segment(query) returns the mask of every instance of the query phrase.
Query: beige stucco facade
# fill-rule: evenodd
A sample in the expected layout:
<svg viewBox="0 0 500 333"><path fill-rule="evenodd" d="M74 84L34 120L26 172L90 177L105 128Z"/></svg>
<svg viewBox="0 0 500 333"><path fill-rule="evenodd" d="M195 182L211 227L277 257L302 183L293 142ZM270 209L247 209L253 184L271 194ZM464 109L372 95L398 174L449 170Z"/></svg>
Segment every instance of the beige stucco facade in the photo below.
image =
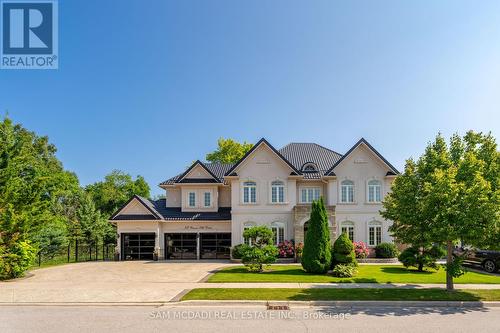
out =
<svg viewBox="0 0 500 333"><path fill-rule="evenodd" d="M388 229L392 222L383 219L378 212L383 208L380 202L389 191L396 174L393 167L367 143L362 139L327 172L323 171L320 177L309 179L265 141L258 144L221 179L211 182L215 175L200 163L192 166L186 173L174 181L160 186L165 189L166 199L163 203L165 209L183 214L191 213L192 220L159 219L157 220L111 221L117 225L118 234L139 232L155 232L155 246L163 251L166 233L231 233L231 246L243 243L243 228L257 225L282 228L284 240L293 240L297 243L304 241L304 225L309 219L311 207L310 202L303 202L304 198L308 200L307 190L323 197L326 205L331 239L335 240L342 231L343 226L349 228L354 241L362 241L373 247L377 242L393 242ZM144 215L153 213L139 200L133 200L119 212L126 215ZM201 220L204 213L217 213L223 209L230 211L230 219L222 220ZM342 181L350 181L353 189L353 202L342 202ZM273 202L272 184L277 181L283 184L283 198L279 203ZM377 184L381 200L369 200L368 183ZM245 184L250 184L255 188L251 202L245 202L243 190ZM210 206L204 200L206 193L210 193Z"/></svg>

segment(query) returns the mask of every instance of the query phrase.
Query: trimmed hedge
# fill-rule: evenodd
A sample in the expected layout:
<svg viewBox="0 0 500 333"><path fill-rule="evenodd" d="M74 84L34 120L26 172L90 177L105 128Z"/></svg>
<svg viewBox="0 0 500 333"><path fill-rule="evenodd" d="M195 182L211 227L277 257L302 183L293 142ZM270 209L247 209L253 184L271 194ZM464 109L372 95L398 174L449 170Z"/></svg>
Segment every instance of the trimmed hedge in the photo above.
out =
<svg viewBox="0 0 500 333"><path fill-rule="evenodd" d="M398 256L399 252L395 244L391 243L381 243L375 247L376 257L379 258L395 258Z"/></svg>

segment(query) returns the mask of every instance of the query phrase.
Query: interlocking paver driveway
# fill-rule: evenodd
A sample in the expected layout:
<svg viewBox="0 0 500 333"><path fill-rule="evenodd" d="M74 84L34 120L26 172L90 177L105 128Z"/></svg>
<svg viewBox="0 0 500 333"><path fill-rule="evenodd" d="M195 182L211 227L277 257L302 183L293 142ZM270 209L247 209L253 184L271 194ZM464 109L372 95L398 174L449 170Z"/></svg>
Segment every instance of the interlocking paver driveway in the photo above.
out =
<svg viewBox="0 0 500 333"><path fill-rule="evenodd" d="M0 302L7 303L42 302L161 302L168 301L192 283L196 283L205 277L210 271L229 265L222 262L147 262L132 261L128 262L90 262L64 265L35 270L31 272L33 276L8 282L0 282Z"/></svg>

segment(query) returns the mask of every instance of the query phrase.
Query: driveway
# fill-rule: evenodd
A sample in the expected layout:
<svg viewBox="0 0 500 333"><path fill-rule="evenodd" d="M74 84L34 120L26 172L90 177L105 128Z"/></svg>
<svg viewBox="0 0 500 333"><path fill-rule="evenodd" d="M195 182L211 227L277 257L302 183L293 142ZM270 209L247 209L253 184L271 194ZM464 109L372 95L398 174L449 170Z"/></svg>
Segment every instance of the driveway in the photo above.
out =
<svg viewBox="0 0 500 333"><path fill-rule="evenodd" d="M220 262L161 262L126 261L122 262L92 262L71 264L35 270L30 272L32 276L7 282L0 282L0 303L37 303L54 302L58 303L87 302L163 302L168 301L183 290L195 283L200 281L212 271L231 264Z"/></svg>

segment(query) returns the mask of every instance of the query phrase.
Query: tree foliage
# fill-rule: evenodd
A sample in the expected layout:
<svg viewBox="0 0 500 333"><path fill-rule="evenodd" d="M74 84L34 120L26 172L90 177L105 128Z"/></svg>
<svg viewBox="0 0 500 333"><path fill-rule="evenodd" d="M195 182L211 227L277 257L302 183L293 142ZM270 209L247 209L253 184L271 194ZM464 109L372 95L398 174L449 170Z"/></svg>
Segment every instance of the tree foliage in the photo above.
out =
<svg viewBox="0 0 500 333"><path fill-rule="evenodd" d="M324 273L329 269L331 262L331 248L327 214L323 199L322 197L321 199L312 203L311 214L307 232L305 236L305 240L303 253L301 261L302 266L308 273Z"/></svg>
<svg viewBox="0 0 500 333"><path fill-rule="evenodd" d="M413 246L406 249L399 255L398 260L406 267L414 267L421 272L427 267L435 269L439 269L439 265L435 262L446 255L446 251L440 245L434 245L430 247L420 247Z"/></svg>
<svg viewBox="0 0 500 333"><path fill-rule="evenodd" d="M448 146L442 136L438 135L434 141L428 145L424 153L416 162L411 159L407 161L404 173L395 180L391 192L384 200L384 209L381 213L383 217L394 221L390 230L399 241L418 247L428 247L434 243L447 244L447 288L453 290L453 278L463 273L459 265L460 259L454 262L452 255L453 243L460 240L469 245L484 248L498 246L500 239L500 201L500 157L495 140L490 134L475 133L471 131L463 137L453 135Z"/></svg>
<svg viewBox="0 0 500 333"><path fill-rule="evenodd" d="M218 148L213 152L206 155L206 160L210 162L231 163L235 163L241 159L253 146L251 143L244 142L240 143L232 139L228 139L220 138L218 141Z"/></svg>
<svg viewBox="0 0 500 333"><path fill-rule="evenodd" d="M275 262L278 254L278 249L272 244L273 233L271 229L266 226L257 226L246 229L243 234L243 237L249 240L251 246L244 246L241 248L242 262L250 271L261 272L264 270L264 265L268 265Z"/></svg>
<svg viewBox="0 0 500 333"><path fill-rule="evenodd" d="M125 202L134 194L149 196L149 187L142 177L138 176L134 181L130 175L117 171L112 172L104 181L88 186L87 190L80 187L78 179L74 173L65 170L55 155L56 149L45 136L39 136L18 124L14 124L9 117L0 120L0 279L16 277L23 273L32 263L35 254L39 252L46 257L52 257L59 253L70 241L79 239L88 244L107 238L108 243L114 242L116 233L107 220L111 213Z"/></svg>

